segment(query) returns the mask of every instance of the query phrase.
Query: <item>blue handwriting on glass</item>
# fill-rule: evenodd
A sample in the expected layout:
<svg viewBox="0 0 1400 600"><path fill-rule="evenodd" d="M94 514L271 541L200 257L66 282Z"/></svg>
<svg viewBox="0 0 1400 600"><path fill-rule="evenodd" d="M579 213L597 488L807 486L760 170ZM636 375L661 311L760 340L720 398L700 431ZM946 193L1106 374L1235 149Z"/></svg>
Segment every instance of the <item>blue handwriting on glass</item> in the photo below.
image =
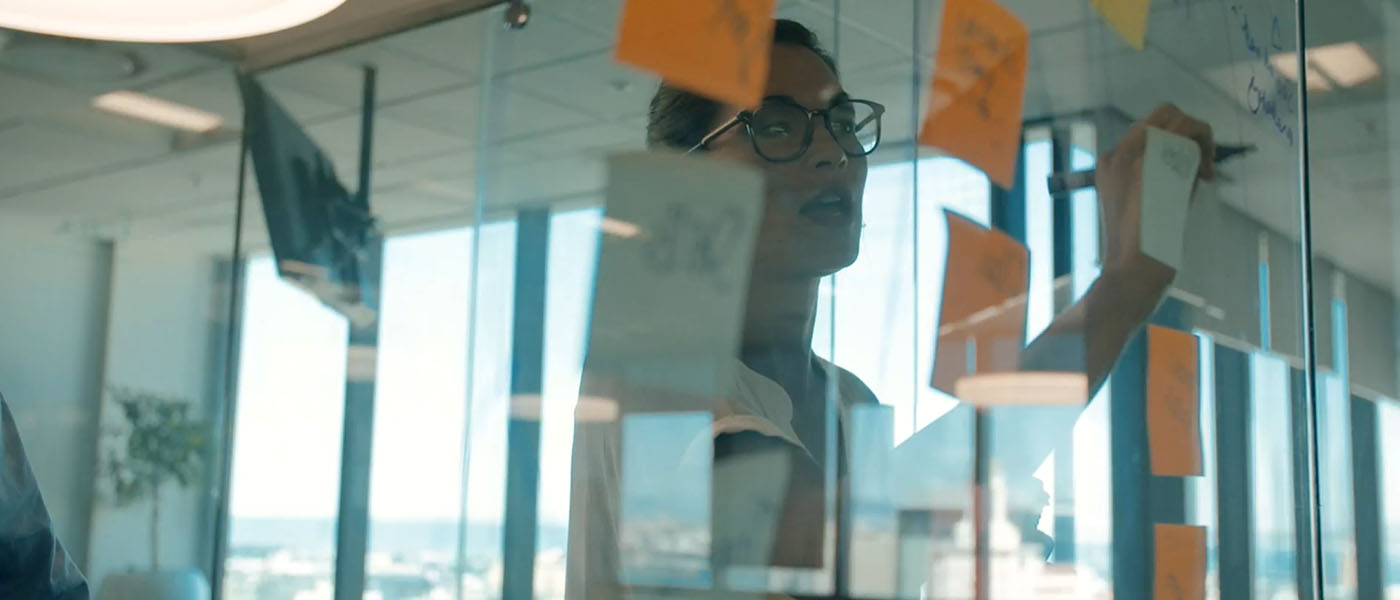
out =
<svg viewBox="0 0 1400 600"><path fill-rule="evenodd" d="M1269 119L1276 130L1285 137L1291 147L1295 142L1291 119L1286 119L1279 114L1279 104L1280 98L1276 95L1271 97L1268 91L1257 85L1255 76L1251 75L1247 90L1247 100L1249 109L1255 114L1261 114Z"/></svg>
<svg viewBox="0 0 1400 600"><path fill-rule="evenodd" d="M1296 83L1285 77L1280 77L1271 59L1274 53L1284 51L1282 26L1278 16L1271 16L1267 45L1261 44L1250 24L1248 14L1240 4L1233 4L1230 9L1240 20L1240 28L1245 48L1264 69L1268 75L1268 81L1261 84L1257 75L1252 73L1246 91L1246 100L1251 113L1265 116L1292 147L1295 142L1292 120L1288 115L1297 115L1296 101L1297 97Z"/></svg>

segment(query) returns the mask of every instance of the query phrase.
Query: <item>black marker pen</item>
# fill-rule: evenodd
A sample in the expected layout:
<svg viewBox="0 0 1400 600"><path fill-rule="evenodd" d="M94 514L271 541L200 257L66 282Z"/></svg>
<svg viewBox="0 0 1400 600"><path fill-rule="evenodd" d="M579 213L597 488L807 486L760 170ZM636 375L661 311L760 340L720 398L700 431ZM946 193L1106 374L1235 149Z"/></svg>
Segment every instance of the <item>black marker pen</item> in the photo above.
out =
<svg viewBox="0 0 1400 600"><path fill-rule="evenodd" d="M1047 184L1050 194L1055 195L1084 189L1096 186L1095 169L1084 170L1050 175L1047 179ZM1256 150L1256 146L1252 144L1242 145L1215 145L1214 163L1219 164L1224 161Z"/></svg>

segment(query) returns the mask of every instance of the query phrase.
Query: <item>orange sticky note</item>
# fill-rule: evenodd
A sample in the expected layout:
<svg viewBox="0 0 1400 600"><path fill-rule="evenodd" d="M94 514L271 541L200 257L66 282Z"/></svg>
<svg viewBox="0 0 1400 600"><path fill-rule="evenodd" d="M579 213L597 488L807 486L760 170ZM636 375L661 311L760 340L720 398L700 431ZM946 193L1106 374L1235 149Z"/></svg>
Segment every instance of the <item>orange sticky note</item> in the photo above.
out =
<svg viewBox="0 0 1400 600"><path fill-rule="evenodd" d="M949 394L955 394L958 379L970 374L1017 371L1024 338L1028 281L1028 251L1024 246L1003 232L987 229L966 218L945 210L948 230L948 249L932 386Z"/></svg>
<svg viewBox="0 0 1400 600"><path fill-rule="evenodd" d="M1189 333L1159 326L1149 326L1147 332L1146 408L1151 468L1153 474L1159 476L1193 476L1202 474L1201 437L1199 422L1197 337Z"/></svg>
<svg viewBox="0 0 1400 600"><path fill-rule="evenodd" d="M1155 524L1155 558L1154 599L1159 600L1202 600L1205 594L1206 552L1206 531L1204 527L1172 524Z"/></svg>
<svg viewBox="0 0 1400 600"><path fill-rule="evenodd" d="M674 85L711 98L746 107L757 106L761 101L768 76L776 0L628 0L623 9L614 59L655 73Z"/></svg>
<svg viewBox="0 0 1400 600"><path fill-rule="evenodd" d="M1019 149L1028 58L1029 33L1023 22L992 0L946 0L928 110L918 138L920 143L940 148L980 168L995 182L1005 188L1012 188Z"/></svg>
<svg viewBox="0 0 1400 600"><path fill-rule="evenodd" d="M1092 5L1104 20L1124 41L1137 50L1143 50L1145 45L1145 35L1148 21L1150 0L1093 0Z"/></svg>

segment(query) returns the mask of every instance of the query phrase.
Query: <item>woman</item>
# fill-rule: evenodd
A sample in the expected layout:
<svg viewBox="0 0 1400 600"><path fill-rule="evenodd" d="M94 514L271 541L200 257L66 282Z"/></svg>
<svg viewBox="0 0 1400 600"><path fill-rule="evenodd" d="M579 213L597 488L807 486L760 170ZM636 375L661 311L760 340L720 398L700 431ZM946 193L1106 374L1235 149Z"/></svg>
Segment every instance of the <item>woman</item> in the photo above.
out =
<svg viewBox="0 0 1400 600"><path fill-rule="evenodd" d="M859 249L862 199L867 173L866 157L878 142L880 106L849 96L841 85L833 59L822 50L812 32L794 21L776 22L765 99L756 111L721 103L663 84L651 102L648 145L695 152L756 167L766 174L765 204L751 269L735 392L715 406L712 564L763 566L819 567L824 564L824 474L834 458L838 474L844 475L841 450L827 457L828 388L834 389L840 409L877 400L853 374L823 362L811 350L819 280L854 263ZM1210 177L1213 146L1209 126L1165 105L1132 128L1118 148L1100 157L1097 179L1107 236L1102 275L1080 301L1060 315L1020 356L1023 370L1084 371L1092 391L1102 384L1126 344L1159 303L1175 272L1139 252L1138 230L1141 160L1148 125L1196 139L1203 148L1199 176ZM600 484L599 472L616 468L616 452L581 430L576 438L570 550L569 598L614 598L628 595L617 587L617 503ZM751 475L725 477L726 467L740 459L774 452L785 456L785 488L770 543L757 552L732 552L723 540L753 531L755 524L725 522L724 502L763 482ZM1062 414L1037 425L1052 434L1067 435L1077 413ZM837 533L836 590L844 589L845 545ZM1065 352L1063 340L1073 340L1081 352ZM1023 532L1034 535L1034 514ZM843 448L838 417L837 449Z"/></svg>

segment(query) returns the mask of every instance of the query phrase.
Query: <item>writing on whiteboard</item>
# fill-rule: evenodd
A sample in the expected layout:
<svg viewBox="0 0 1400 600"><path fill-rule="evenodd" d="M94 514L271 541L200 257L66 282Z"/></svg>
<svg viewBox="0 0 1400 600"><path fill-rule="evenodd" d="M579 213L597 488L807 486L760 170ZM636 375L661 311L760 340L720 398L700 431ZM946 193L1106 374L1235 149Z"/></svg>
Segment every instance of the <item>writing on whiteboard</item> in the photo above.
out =
<svg viewBox="0 0 1400 600"><path fill-rule="evenodd" d="M1270 17L1267 31L1255 28L1259 21L1251 21L1248 11L1240 4L1233 4L1230 11L1239 21L1239 29L1244 48L1251 56L1251 73L1245 91L1246 104L1251 112L1264 118L1292 147L1295 143L1294 125L1297 114L1297 84L1293 79L1279 75L1273 61L1274 55L1285 50L1285 36L1281 22L1277 14Z"/></svg>

